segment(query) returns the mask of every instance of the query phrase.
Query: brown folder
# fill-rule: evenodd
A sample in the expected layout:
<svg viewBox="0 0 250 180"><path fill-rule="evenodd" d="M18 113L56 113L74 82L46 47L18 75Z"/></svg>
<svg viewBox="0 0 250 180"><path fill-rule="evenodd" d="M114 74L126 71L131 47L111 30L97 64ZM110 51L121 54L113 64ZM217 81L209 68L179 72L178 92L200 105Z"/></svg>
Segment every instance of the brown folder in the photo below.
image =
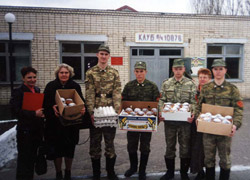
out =
<svg viewBox="0 0 250 180"><path fill-rule="evenodd" d="M35 111L41 108L42 108L43 105L44 95L43 93L38 93L24 92L23 102L22 107L23 110Z"/></svg>

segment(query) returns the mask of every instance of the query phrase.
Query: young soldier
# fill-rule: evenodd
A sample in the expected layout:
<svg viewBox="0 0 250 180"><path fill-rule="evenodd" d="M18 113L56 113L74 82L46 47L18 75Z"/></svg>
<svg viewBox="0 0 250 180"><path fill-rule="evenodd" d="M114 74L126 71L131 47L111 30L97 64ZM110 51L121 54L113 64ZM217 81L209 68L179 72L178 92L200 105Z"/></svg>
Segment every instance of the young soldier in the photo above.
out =
<svg viewBox="0 0 250 180"><path fill-rule="evenodd" d="M167 169L167 173L161 177L161 180L168 180L174 178L175 164L176 140L178 136L179 147L180 149L181 167L180 171L181 173L181 180L188 180L189 178L187 173L189 168L190 158L190 147L191 123L193 119L193 115L191 118L188 118L188 122L181 122L165 121L165 133L166 145L167 145L166 149L165 160ZM174 76L163 82L162 86L161 91L162 96L159 102L159 108L160 116L161 120L165 120L161 117L161 113L164 103L164 102L181 103L187 102L193 105L196 103L195 99L196 89L195 85L191 79L187 78L183 75L185 71L184 63L183 59L175 59L173 63L172 69Z"/></svg>
<svg viewBox="0 0 250 180"><path fill-rule="evenodd" d="M124 88L123 92L122 93L122 100L127 101L158 101L159 96L159 92L158 88L155 83L152 82L146 79L147 70L146 69L146 63L142 61L140 61L135 63L134 69L134 73L136 77L136 79L127 83ZM127 148L129 153L130 165L130 169L129 169L125 172L124 176L129 177L132 175L136 172L137 172L138 160L137 153L139 140L140 142L140 149L141 153L139 171L139 180L145 180L146 178L146 174L145 172L148 159L150 151L150 144L152 133L150 132L136 132L128 131L127 133L127 137L128 143Z"/></svg>
<svg viewBox="0 0 250 180"><path fill-rule="evenodd" d="M196 116L198 116L201 110L202 103L205 103L215 105L232 107L234 108L233 123L232 132L230 135L231 137L216 135L209 134L205 133L203 135L203 141L205 157L206 175L206 179L213 180L215 179L215 163L216 149L218 149L220 160L219 164L221 169L220 172L220 180L228 180L230 175L230 169L231 165L230 156L232 136L234 136L236 129L240 128L242 122L243 110L243 103L238 88L234 85L230 83L225 80L225 75L227 71L225 61L222 59L215 59L212 65L212 70L214 77L214 81L207 84L202 87L201 93L199 98L199 102L197 108Z"/></svg>
<svg viewBox="0 0 250 180"><path fill-rule="evenodd" d="M95 107L96 108L104 106L113 106L116 112L118 113L120 107L121 99L121 84L118 71L108 65L108 60L110 56L110 50L108 46L101 45L98 50L97 56L98 58L98 64L90 69L86 73L86 81L85 79L86 87L86 104L90 114L93 122L94 118L93 111ZM102 136L104 136L105 145L106 167L108 179L113 180L118 179L114 171L114 167L116 159L116 155L114 145L114 141L116 130L116 128L112 127L104 127L100 128L96 128L90 129L90 154L92 162L93 174L93 180L100 180L100 166L101 150L101 146Z"/></svg>

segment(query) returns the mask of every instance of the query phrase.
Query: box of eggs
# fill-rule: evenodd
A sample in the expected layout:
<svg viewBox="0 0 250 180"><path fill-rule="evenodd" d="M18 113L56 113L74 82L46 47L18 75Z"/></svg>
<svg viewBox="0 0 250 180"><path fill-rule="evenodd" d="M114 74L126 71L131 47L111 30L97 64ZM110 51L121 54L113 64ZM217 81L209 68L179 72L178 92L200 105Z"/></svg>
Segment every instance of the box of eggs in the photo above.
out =
<svg viewBox="0 0 250 180"><path fill-rule="evenodd" d="M102 107L94 108L94 125L96 128L107 127L117 127L117 122L118 116L113 107L111 106L106 106Z"/></svg>
<svg viewBox="0 0 250 180"><path fill-rule="evenodd" d="M197 131L200 132L211 134L227 136L231 133L232 129L233 121L233 116L234 108L230 107L217 106L208 104L202 104L202 110L197 120Z"/></svg>
<svg viewBox="0 0 250 180"><path fill-rule="evenodd" d="M157 130L158 120L157 116L158 114L157 110L158 102L140 101L122 101L121 108L121 110L119 114L119 128L122 130L129 131L150 132L156 132Z"/></svg>
<svg viewBox="0 0 250 180"><path fill-rule="evenodd" d="M57 105L58 105L59 112L63 119L68 120L73 122L73 120L79 119L81 116L80 112L84 106L84 103L79 95L75 89L59 89L57 90L56 91L55 100Z"/></svg>
<svg viewBox="0 0 250 180"><path fill-rule="evenodd" d="M191 117L190 106L190 104L186 102L184 103L178 103L166 102L163 107L162 114L162 118L163 116L165 120L170 121L187 121L188 118Z"/></svg>

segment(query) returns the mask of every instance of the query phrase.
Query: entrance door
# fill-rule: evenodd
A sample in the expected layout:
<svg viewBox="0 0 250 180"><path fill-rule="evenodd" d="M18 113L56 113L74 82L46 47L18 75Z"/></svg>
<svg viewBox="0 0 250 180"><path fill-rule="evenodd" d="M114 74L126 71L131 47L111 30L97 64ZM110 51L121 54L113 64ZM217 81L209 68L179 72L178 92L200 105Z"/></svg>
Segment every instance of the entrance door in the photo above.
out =
<svg viewBox="0 0 250 180"><path fill-rule="evenodd" d="M159 48L161 47L154 48L156 47L150 48L140 48L136 47L136 48L131 47L131 51L130 76L130 80L131 80L135 79L134 70L134 66L137 60L138 61L145 61L147 65L147 70L148 72L146 78L151 81L152 81L157 84L157 85L160 90L162 82L166 79L169 78L171 71L172 63L174 59L183 57L183 48Z"/></svg>

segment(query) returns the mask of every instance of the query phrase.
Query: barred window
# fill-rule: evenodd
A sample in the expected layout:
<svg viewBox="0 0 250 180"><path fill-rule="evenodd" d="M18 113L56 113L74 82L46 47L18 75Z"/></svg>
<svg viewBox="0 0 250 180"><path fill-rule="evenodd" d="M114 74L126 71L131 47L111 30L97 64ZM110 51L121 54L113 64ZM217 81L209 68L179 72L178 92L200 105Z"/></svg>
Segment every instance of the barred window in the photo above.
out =
<svg viewBox="0 0 250 180"><path fill-rule="evenodd" d="M207 47L207 68L212 69L211 67L214 60L215 59L224 59L227 65L227 72L226 79L237 80L242 80L242 73L241 69L243 69L243 45L239 44L208 44Z"/></svg>
<svg viewBox="0 0 250 180"><path fill-rule="evenodd" d="M85 74L88 69L94 66L98 63L98 59L96 56L97 51L99 47L102 43L100 42L87 43L83 42L61 42L60 45L61 62L69 65L73 67L74 69L75 75L72 79L79 80L84 80L85 78Z"/></svg>
<svg viewBox="0 0 250 180"><path fill-rule="evenodd" d="M26 66L30 66L31 64L31 57L30 42L28 41L13 41L12 53L13 57L13 70L14 74L13 78L14 82L20 82L22 81L22 77L20 72L23 67ZM0 41L0 83L2 84L9 83L10 81L10 68L9 63L10 59L9 54L9 45L8 41Z"/></svg>

